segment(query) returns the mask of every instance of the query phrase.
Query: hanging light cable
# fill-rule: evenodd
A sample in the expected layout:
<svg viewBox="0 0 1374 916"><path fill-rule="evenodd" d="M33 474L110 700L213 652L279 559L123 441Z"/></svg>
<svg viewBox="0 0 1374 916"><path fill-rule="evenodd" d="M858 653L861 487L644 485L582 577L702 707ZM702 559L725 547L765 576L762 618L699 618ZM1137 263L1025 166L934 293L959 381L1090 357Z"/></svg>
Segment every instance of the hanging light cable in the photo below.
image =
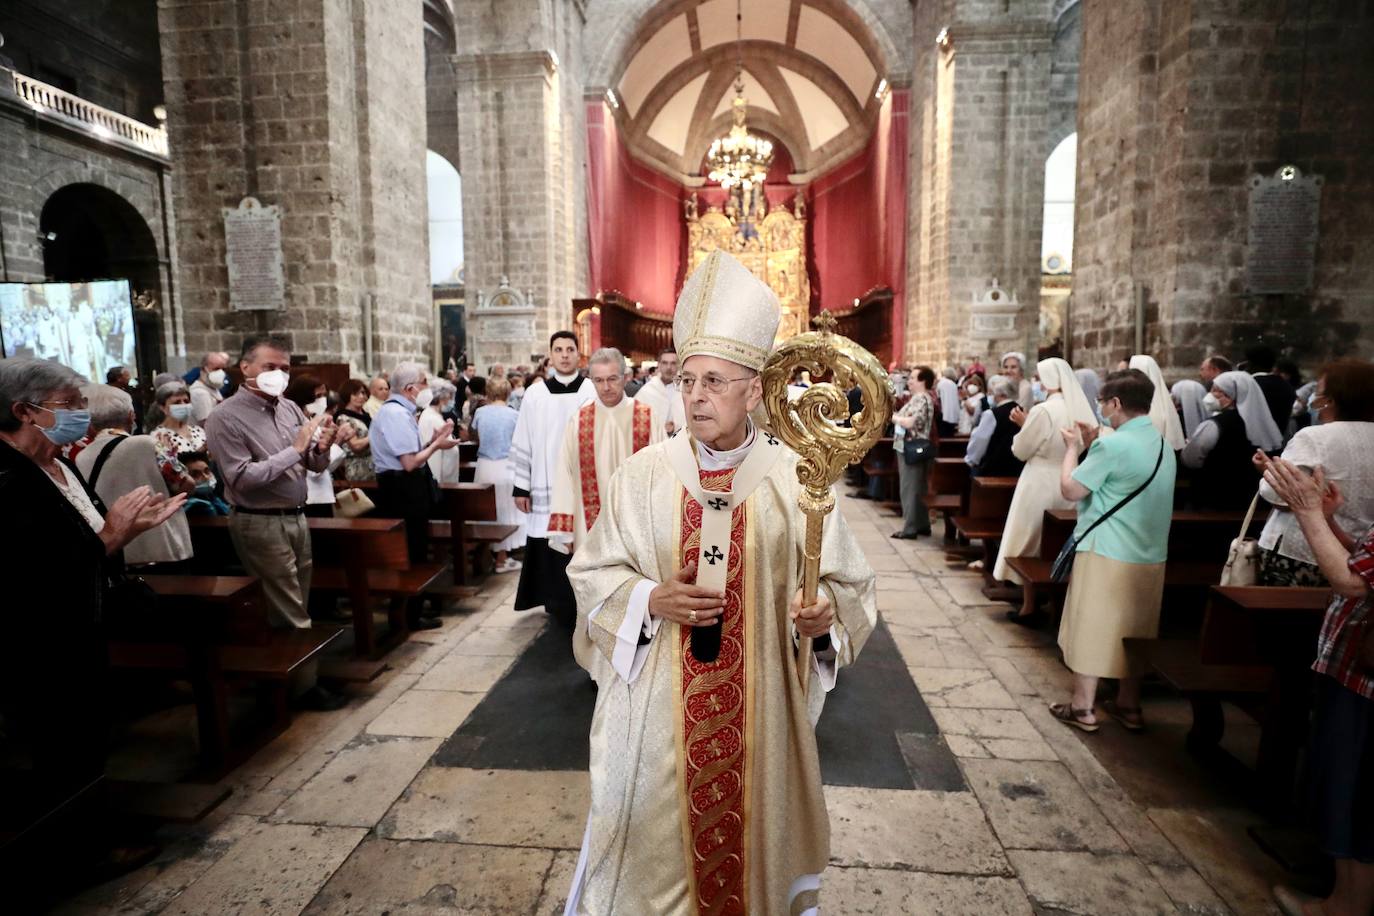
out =
<svg viewBox="0 0 1374 916"><path fill-rule="evenodd" d="M707 153L708 177L728 190L738 187L746 191L764 182L773 157L773 145L771 141L749 132L747 126L747 101L744 94L742 32L742 0L737 0L737 40L736 44L737 72L734 86L736 94L732 104L732 125L727 134L713 141Z"/></svg>

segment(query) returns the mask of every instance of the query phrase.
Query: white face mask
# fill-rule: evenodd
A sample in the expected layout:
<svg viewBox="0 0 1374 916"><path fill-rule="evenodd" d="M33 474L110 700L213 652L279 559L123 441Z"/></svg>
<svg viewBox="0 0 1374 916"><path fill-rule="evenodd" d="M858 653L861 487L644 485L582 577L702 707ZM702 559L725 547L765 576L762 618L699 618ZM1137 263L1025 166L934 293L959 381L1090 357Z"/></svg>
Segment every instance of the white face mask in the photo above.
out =
<svg viewBox="0 0 1374 916"><path fill-rule="evenodd" d="M1212 414L1219 413L1222 409L1220 403L1212 393L1208 392L1202 400L1204 408L1207 412Z"/></svg>
<svg viewBox="0 0 1374 916"><path fill-rule="evenodd" d="M254 386L263 393L273 397L279 397L287 388L289 381L289 374L283 370L271 370L259 374L254 381Z"/></svg>
<svg viewBox="0 0 1374 916"><path fill-rule="evenodd" d="M221 369L211 371L207 375L207 380L210 385L216 388L221 387L224 383L226 376L225 370Z"/></svg>
<svg viewBox="0 0 1374 916"><path fill-rule="evenodd" d="M324 413L327 408L327 399L324 395L304 406L304 413L308 416L314 417Z"/></svg>
<svg viewBox="0 0 1374 916"><path fill-rule="evenodd" d="M416 404L417 408L422 410L427 408L432 403L434 394L432 389L426 388L419 393L416 398Z"/></svg>
<svg viewBox="0 0 1374 916"><path fill-rule="evenodd" d="M980 390L977 385L970 384L965 387L969 395L976 396L980 394Z"/></svg>

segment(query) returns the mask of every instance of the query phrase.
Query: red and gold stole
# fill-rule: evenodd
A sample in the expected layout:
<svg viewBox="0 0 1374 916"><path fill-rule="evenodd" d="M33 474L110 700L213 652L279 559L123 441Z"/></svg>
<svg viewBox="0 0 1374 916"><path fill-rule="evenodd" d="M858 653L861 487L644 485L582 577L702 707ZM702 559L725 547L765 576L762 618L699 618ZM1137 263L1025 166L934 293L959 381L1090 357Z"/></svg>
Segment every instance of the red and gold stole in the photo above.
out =
<svg viewBox="0 0 1374 916"><path fill-rule="evenodd" d="M731 512L729 563L720 654L714 663L698 662L690 652L690 627L679 627L680 680L678 742L684 830L693 897L699 914L735 916L746 912L746 764L748 760L749 699L747 662L752 658L752 633L746 605L745 574L746 507L740 504ZM724 557L720 545L701 545L702 506L683 488L680 563L713 563ZM701 489L710 492L729 492L736 469L700 472Z"/></svg>
<svg viewBox="0 0 1374 916"><path fill-rule="evenodd" d="M597 475L595 445L595 424L597 401L591 401L580 408L578 415L578 461L581 474L582 500L586 528L589 532L597 520L601 508ZM652 418L651 409L646 405L633 400L631 455L649 444ZM569 518L567 531L571 531Z"/></svg>

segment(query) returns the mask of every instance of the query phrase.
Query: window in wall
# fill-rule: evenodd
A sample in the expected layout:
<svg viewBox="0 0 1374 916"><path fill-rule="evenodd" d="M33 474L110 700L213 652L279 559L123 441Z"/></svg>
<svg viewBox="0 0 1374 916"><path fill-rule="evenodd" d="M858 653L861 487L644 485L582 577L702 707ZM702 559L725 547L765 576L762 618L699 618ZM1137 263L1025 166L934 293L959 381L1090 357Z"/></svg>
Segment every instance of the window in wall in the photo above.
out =
<svg viewBox="0 0 1374 916"><path fill-rule="evenodd" d="M1045 174L1042 243L1042 271L1047 274L1066 274L1072 271L1074 203L1076 160L1076 133L1069 135L1057 145L1046 161Z"/></svg>
<svg viewBox="0 0 1374 916"><path fill-rule="evenodd" d="M461 190L461 176L449 161L433 151L427 151L428 210L431 285L462 283L464 262Z"/></svg>

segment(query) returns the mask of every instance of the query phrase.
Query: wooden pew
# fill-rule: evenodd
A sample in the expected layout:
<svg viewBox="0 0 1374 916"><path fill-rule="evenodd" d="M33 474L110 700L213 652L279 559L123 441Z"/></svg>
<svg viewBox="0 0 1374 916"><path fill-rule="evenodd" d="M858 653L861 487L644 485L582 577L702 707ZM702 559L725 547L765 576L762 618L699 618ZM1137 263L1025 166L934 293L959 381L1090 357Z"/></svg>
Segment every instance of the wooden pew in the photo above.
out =
<svg viewBox="0 0 1374 916"><path fill-rule="evenodd" d="M347 593L352 609L356 657L374 659L407 637L409 631L405 616L404 599L420 596L444 570L437 564L409 564L403 520L367 517L354 519L334 518L308 518L313 554L312 590ZM198 556L217 549L233 556L226 517L196 517L189 520ZM373 598L391 599L387 611L390 629L386 642L378 641L373 616Z"/></svg>
<svg viewBox="0 0 1374 916"><path fill-rule="evenodd" d="M1221 702L1229 700L1252 714L1263 727L1254 777L1257 797L1265 807L1284 809L1292 797L1299 755L1306 739L1311 662L1315 656L1317 635L1331 594L1328 588L1211 587L1208 608L1198 640L1126 639L1126 649L1192 704L1193 724L1186 740L1190 751L1225 762L1230 769L1239 766L1218 747L1225 730Z"/></svg>
<svg viewBox="0 0 1374 916"><path fill-rule="evenodd" d="M427 532L430 540L447 542L450 546L454 580L460 588L449 591L453 597L471 596L472 590L461 588L467 581L467 558L470 547L477 544L493 544L502 541L518 530L518 525L498 524L494 484L469 482L439 485L441 504L436 516L430 520ZM351 484L375 495L377 487L375 481ZM478 574L482 551L475 551L472 559L474 575ZM336 489L342 489L349 485L336 482Z"/></svg>
<svg viewBox="0 0 1374 916"><path fill-rule="evenodd" d="M1202 591L1218 582L1231 540L1238 535L1244 512L1175 510L1172 515L1167 553L1165 588ZM1037 608L1041 597L1047 590L1052 597L1056 614L1060 610L1067 583L1055 583L1050 579L1053 562L1063 545L1070 539L1077 522L1077 509L1059 509L1045 511L1039 554L1035 556L1008 558L1008 564L1021 577L1023 610L1029 611ZM1255 534L1263 525L1265 512L1256 512L1250 531Z"/></svg>
<svg viewBox="0 0 1374 916"><path fill-rule="evenodd" d="M967 515L971 475L970 469L962 457L938 457L930 464L927 480L927 506L931 511L940 513L944 521L944 540L950 545L956 541L953 519L955 515Z"/></svg>
<svg viewBox="0 0 1374 916"><path fill-rule="evenodd" d="M940 438L937 443L937 458L956 458L962 460L965 456L970 436L949 436Z"/></svg>
<svg viewBox="0 0 1374 916"><path fill-rule="evenodd" d="M191 682L196 704L201 760L212 774L220 774L289 726L289 683L293 673L315 658L341 635L338 627L316 627L306 630L279 630L268 627L257 578L237 576L148 575L145 579L159 598L156 617L147 621L112 621L107 655L113 670L161 671L184 677ZM228 702L234 684L257 684L268 713L262 727L251 740L236 745L231 741Z"/></svg>
<svg viewBox="0 0 1374 916"><path fill-rule="evenodd" d="M970 541L981 540L983 553L984 594L995 600L1003 599L1005 590L995 579L993 571L999 545L1018 479L1014 477L971 477L967 512L953 517L953 524L958 534Z"/></svg>
<svg viewBox="0 0 1374 916"><path fill-rule="evenodd" d="M880 480L880 496L877 501L887 504L897 501L897 513L901 512L897 494L898 478L897 462L901 458L894 449L892 436L878 439L863 459L861 465L866 476Z"/></svg>

